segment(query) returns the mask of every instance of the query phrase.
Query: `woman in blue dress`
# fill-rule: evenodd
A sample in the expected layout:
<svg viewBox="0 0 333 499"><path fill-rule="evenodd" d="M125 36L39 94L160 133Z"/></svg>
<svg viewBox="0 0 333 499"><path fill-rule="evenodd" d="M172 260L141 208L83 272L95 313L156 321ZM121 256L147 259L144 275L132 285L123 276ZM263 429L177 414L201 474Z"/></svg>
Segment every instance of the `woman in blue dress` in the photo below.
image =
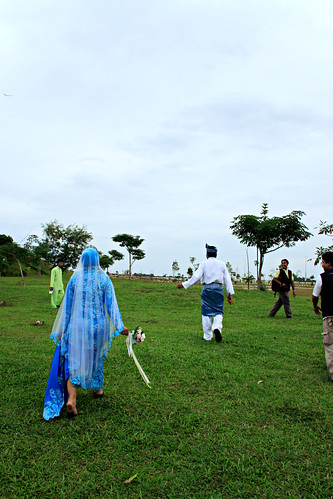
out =
<svg viewBox="0 0 333 499"><path fill-rule="evenodd" d="M47 421L60 415L63 404L67 402L67 416L72 417L77 415L76 403L77 391L80 386L85 389L93 389L96 397L103 397L103 363L111 346L112 338L121 334L128 334L128 329L124 326L118 306L112 282L100 266L98 252L93 248L87 248L82 254L79 263L68 284L65 296L56 318L52 329L51 338L56 346L45 396L43 417Z"/></svg>

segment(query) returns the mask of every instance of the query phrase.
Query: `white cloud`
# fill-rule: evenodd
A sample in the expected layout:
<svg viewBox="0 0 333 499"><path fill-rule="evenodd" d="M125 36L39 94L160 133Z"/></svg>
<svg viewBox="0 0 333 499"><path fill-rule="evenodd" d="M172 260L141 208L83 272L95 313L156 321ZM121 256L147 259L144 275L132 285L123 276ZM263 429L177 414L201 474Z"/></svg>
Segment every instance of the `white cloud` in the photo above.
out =
<svg viewBox="0 0 333 499"><path fill-rule="evenodd" d="M204 257L204 243L216 244L222 248L221 256L243 271L245 248L230 234L229 225L234 216L245 213L259 214L262 202L269 202L271 215L281 215L300 208L308 214L303 220L313 232L320 219L328 219L332 211L332 201L326 190L332 181L331 164L332 107L331 96L333 63L332 36L333 9L329 0L286 2L224 0L155 2L131 0L121 2L76 0L72 2L8 1L2 1L0 12L0 42L3 48L0 89L0 140L2 169L1 232L10 234L19 242L30 230L37 234L41 223L56 219L66 224L85 224L94 235L97 246L105 252L115 246L110 238L120 231L138 234L145 238L146 259L135 263L138 271L169 273L174 257L181 261L181 271L186 272L189 256ZM319 237L288 250L288 259L302 262L303 253L313 254ZM269 258L280 260L280 251Z"/></svg>

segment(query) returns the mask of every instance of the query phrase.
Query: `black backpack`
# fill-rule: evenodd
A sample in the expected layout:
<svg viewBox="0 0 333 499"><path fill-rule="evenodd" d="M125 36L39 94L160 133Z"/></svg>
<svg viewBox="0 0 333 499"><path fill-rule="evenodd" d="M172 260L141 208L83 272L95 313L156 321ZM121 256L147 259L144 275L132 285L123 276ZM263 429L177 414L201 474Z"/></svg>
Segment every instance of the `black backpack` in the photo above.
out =
<svg viewBox="0 0 333 499"><path fill-rule="evenodd" d="M288 292L290 289L290 285L292 273L288 268L288 277L287 279L285 272L281 269L278 278L287 284L287 285L288 286L283 288L286 289ZM271 287L273 292L276 293L280 291L281 289L281 285L277 282L273 280L272 279ZM284 274L282 274L283 277L281 279L281 271L282 272L284 272Z"/></svg>
<svg viewBox="0 0 333 499"><path fill-rule="evenodd" d="M275 293L280 291L281 285L277 282L273 280L272 279L271 288L274 293Z"/></svg>

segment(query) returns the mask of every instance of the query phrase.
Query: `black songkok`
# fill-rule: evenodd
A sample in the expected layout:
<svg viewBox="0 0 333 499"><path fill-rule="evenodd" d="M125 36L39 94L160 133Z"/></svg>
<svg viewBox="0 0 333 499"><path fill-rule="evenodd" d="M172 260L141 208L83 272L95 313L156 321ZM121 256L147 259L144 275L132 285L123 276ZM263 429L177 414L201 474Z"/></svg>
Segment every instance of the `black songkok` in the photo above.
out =
<svg viewBox="0 0 333 499"><path fill-rule="evenodd" d="M211 256L215 256L216 258L217 254L217 248L215 246L211 246L207 244L206 245L206 250L208 255Z"/></svg>

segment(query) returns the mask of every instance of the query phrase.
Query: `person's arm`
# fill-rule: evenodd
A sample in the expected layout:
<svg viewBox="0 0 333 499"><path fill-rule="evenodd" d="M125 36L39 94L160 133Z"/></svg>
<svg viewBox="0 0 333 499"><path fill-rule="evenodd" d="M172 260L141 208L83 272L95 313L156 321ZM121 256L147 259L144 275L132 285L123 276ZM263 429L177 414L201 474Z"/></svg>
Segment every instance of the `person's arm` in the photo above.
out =
<svg viewBox="0 0 333 499"><path fill-rule="evenodd" d="M280 281L276 278L273 278L273 281L279 284L281 288L285 287L286 285L285 283Z"/></svg>
<svg viewBox="0 0 333 499"><path fill-rule="evenodd" d="M314 312L316 315L320 315L321 309L318 305L319 297L317 297L313 295L312 296L312 300Z"/></svg>
<svg viewBox="0 0 333 499"><path fill-rule="evenodd" d="M177 286L178 289L184 288L187 289L191 286L199 282L203 275L203 264L201 263L198 268L194 273L192 277L188 280L182 283L178 283Z"/></svg>
<svg viewBox="0 0 333 499"><path fill-rule="evenodd" d="M124 326L121 315L118 305L113 285L109 277L106 282L105 296L104 297L106 310L115 328L116 332L123 334L128 335L128 329Z"/></svg>
<svg viewBox="0 0 333 499"><path fill-rule="evenodd" d="M312 297L313 308L314 312L316 315L320 315L321 309L318 305L319 297L321 293L322 285L322 279L320 275L316 282L315 286L313 290Z"/></svg>
<svg viewBox="0 0 333 499"><path fill-rule="evenodd" d="M292 279L291 280L291 285L293 292L293 296L295 297L296 295L295 286L293 278L293 274L291 274Z"/></svg>
<svg viewBox="0 0 333 499"><path fill-rule="evenodd" d="M282 271L285 272L281 269L278 269L274 275L272 282L274 282L278 283L281 288L285 287L286 285L285 283L280 280L280 276ZM289 279L289 276L290 275L286 274L288 277Z"/></svg>
<svg viewBox="0 0 333 499"><path fill-rule="evenodd" d="M50 285L49 289L53 291L54 289L55 274L54 270L56 269L52 269L51 271L50 278Z"/></svg>
<svg viewBox="0 0 333 499"><path fill-rule="evenodd" d="M273 281L277 283L282 287L286 286L285 285L285 283L284 283L279 280L280 276L281 269L279 269L275 274L272 280Z"/></svg>
<svg viewBox="0 0 333 499"><path fill-rule="evenodd" d="M53 327L53 331L51 334L51 339L57 344L61 340L62 336L66 334L69 323L70 322L72 309L74 292L73 279L70 279L67 288L63 303L62 304L62 310L61 321L59 322L56 320Z"/></svg>
<svg viewBox="0 0 333 499"><path fill-rule="evenodd" d="M66 332L71 316L73 303L74 295L74 279L70 279L66 292L66 294L64 300L64 306L65 314L63 326L63 332Z"/></svg>

